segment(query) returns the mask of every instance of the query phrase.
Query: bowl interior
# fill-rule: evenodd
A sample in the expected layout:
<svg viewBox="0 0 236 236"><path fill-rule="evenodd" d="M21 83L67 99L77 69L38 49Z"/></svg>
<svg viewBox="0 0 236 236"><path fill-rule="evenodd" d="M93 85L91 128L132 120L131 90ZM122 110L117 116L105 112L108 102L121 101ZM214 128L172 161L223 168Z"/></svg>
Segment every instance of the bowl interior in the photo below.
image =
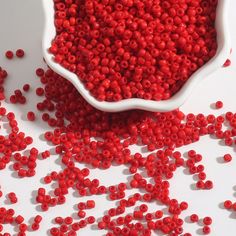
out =
<svg viewBox="0 0 236 236"><path fill-rule="evenodd" d="M140 109L150 111L161 111L161 112L173 110L181 106L188 97L199 82L205 80L207 76L221 67L229 56L230 50L230 39L227 21L227 9L229 0L219 0L218 2L216 23L218 48L215 56L211 60L198 70L190 77L179 91L173 96L170 99L161 101L146 100L137 98L126 99L118 102L107 102L105 101L101 102L94 98L79 79L76 74L73 73L64 68L53 60L53 55L48 52L49 47L56 34L54 23L54 4L53 0L43 0L45 15L45 27L43 39L43 51L44 57L48 65L57 73L71 82L87 102L98 109L108 112L115 112L133 109Z"/></svg>

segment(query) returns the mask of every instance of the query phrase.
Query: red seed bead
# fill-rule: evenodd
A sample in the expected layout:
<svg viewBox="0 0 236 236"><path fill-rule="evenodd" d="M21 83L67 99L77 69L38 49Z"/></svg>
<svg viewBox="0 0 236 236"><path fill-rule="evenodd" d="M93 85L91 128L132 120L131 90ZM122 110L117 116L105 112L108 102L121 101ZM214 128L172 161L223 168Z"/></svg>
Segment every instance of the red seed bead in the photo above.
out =
<svg viewBox="0 0 236 236"><path fill-rule="evenodd" d="M27 231L28 226L25 224L23 223L19 225L19 229L22 233L23 232Z"/></svg>
<svg viewBox="0 0 236 236"><path fill-rule="evenodd" d="M223 102L221 101L217 101L215 105L216 109L219 109L223 107Z"/></svg>
<svg viewBox="0 0 236 236"><path fill-rule="evenodd" d="M93 200L88 200L86 203L86 207L87 209L91 209L95 207L95 201Z"/></svg>
<svg viewBox="0 0 236 236"><path fill-rule="evenodd" d="M198 222L199 220L199 218L197 214L192 214L190 217L191 222Z"/></svg>
<svg viewBox="0 0 236 236"><path fill-rule="evenodd" d="M145 204L142 204L142 206L141 204L139 208L141 212L147 212L148 208L149 207Z"/></svg>
<svg viewBox="0 0 236 236"><path fill-rule="evenodd" d="M33 231L37 231L39 228L39 224L37 223L33 223L31 227Z"/></svg>
<svg viewBox="0 0 236 236"><path fill-rule="evenodd" d="M89 224L93 224L95 221L95 217L91 216L87 218L88 225Z"/></svg>
<svg viewBox="0 0 236 236"><path fill-rule="evenodd" d="M209 226L204 226L202 230L203 234L206 234L204 235L210 234L211 230Z"/></svg>
<svg viewBox="0 0 236 236"><path fill-rule="evenodd" d="M229 154L225 154L223 157L225 162L230 162L232 160L232 156Z"/></svg>
<svg viewBox="0 0 236 236"><path fill-rule="evenodd" d="M159 210L155 212L155 216L158 220L159 219L163 217L163 211Z"/></svg>
<svg viewBox="0 0 236 236"><path fill-rule="evenodd" d="M37 88L36 90L36 94L39 96L43 96L44 92L44 89L42 88Z"/></svg>
<svg viewBox="0 0 236 236"><path fill-rule="evenodd" d="M46 190L43 188L39 188L38 191L38 195L40 195L44 196L46 194Z"/></svg>
<svg viewBox="0 0 236 236"><path fill-rule="evenodd" d="M229 67L231 64L231 60L229 59L227 59L223 66L224 67Z"/></svg>
<svg viewBox="0 0 236 236"><path fill-rule="evenodd" d="M48 204L44 203L41 205L42 212L43 211L47 211L49 208Z"/></svg>
<svg viewBox="0 0 236 236"><path fill-rule="evenodd" d="M40 68L39 68L37 69L36 70L36 75L40 77L44 75L44 69Z"/></svg>
<svg viewBox="0 0 236 236"><path fill-rule="evenodd" d="M20 58L24 57L25 53L23 49L17 49L16 51L16 55L19 59Z"/></svg>
<svg viewBox="0 0 236 236"><path fill-rule="evenodd" d="M75 231L77 231L81 228L80 227L79 223L73 223L71 228Z"/></svg>
<svg viewBox="0 0 236 236"><path fill-rule="evenodd" d="M200 172L198 175L199 180L205 180L206 178L206 173L204 172Z"/></svg>
<svg viewBox="0 0 236 236"><path fill-rule="evenodd" d="M45 184L48 184L52 182L52 180L51 176L45 176L47 177L43 177L45 178L43 179Z"/></svg>
<svg viewBox="0 0 236 236"><path fill-rule="evenodd" d="M13 52L11 50L7 50L9 51L6 51L5 56L7 59L12 59L14 56Z"/></svg>
<svg viewBox="0 0 236 236"><path fill-rule="evenodd" d="M77 212L79 213L77 214L80 218L84 218L86 216L86 212L81 210Z"/></svg>
<svg viewBox="0 0 236 236"><path fill-rule="evenodd" d="M62 217L57 217L53 220L55 220L55 223L60 224L62 224L64 221Z"/></svg>
<svg viewBox="0 0 236 236"><path fill-rule="evenodd" d="M20 215L19 215L15 218L15 222L18 224L22 224L24 221L24 217Z"/></svg>
<svg viewBox="0 0 236 236"><path fill-rule="evenodd" d="M197 181L196 186L198 189L204 189L205 187L205 183L201 180L199 181Z"/></svg>
<svg viewBox="0 0 236 236"><path fill-rule="evenodd" d="M181 210L185 210L188 209L188 203L186 202L181 202L180 204L180 208Z"/></svg>
<svg viewBox="0 0 236 236"><path fill-rule="evenodd" d="M56 236L60 235L60 233L59 229L58 229L54 227L50 229L50 232L52 236Z"/></svg>
<svg viewBox="0 0 236 236"><path fill-rule="evenodd" d="M228 200L227 199L224 203L224 207L227 209L231 209L232 205L232 201Z"/></svg>
<svg viewBox="0 0 236 236"><path fill-rule="evenodd" d="M205 189L212 189L213 187L213 182L209 180L207 181L206 181L204 185Z"/></svg>
<svg viewBox="0 0 236 236"><path fill-rule="evenodd" d="M60 227L60 231L63 232L67 232L69 230L69 226L64 224L63 223Z"/></svg>
<svg viewBox="0 0 236 236"><path fill-rule="evenodd" d="M206 225L211 225L212 223L212 218L210 217L204 217L203 219L203 223Z"/></svg>
<svg viewBox="0 0 236 236"><path fill-rule="evenodd" d="M98 224L98 228L101 229L105 229L106 227L106 223L104 222L99 222Z"/></svg>
<svg viewBox="0 0 236 236"><path fill-rule="evenodd" d="M142 219L143 217L143 212L139 211L134 211L133 216L135 219Z"/></svg>
<svg viewBox="0 0 236 236"><path fill-rule="evenodd" d="M42 221L42 216L38 215L34 218L34 222L38 224Z"/></svg>
<svg viewBox="0 0 236 236"><path fill-rule="evenodd" d="M35 114L35 113L31 111L27 113L27 119L30 121L35 121L35 117L36 119Z"/></svg>
<svg viewBox="0 0 236 236"><path fill-rule="evenodd" d="M72 224L73 220L72 217L66 217L64 220L65 224L69 225Z"/></svg>
<svg viewBox="0 0 236 236"><path fill-rule="evenodd" d="M26 92L28 92L30 88L30 85L29 84L25 84L23 87L23 90Z"/></svg>

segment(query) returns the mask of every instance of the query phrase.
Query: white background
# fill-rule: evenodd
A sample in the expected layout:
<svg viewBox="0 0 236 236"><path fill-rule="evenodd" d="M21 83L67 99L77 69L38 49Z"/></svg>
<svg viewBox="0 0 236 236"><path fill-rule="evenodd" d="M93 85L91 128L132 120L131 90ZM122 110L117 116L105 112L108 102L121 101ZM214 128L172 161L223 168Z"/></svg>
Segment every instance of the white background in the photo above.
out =
<svg viewBox="0 0 236 236"><path fill-rule="evenodd" d="M7 83L6 82L7 97L12 94L15 89L20 88L26 83L30 83L34 89L26 95L28 100L27 105L12 106L8 101L6 106L10 111L14 111L18 119L20 128L35 139L34 145L42 151L49 148L40 136L48 128L38 117L36 122L30 122L26 121L26 113L30 110L35 110L37 99L35 95L35 89L40 83L33 73L38 66L43 66L41 47L41 41L44 19L41 0L0 0L0 65L8 70L9 76ZM195 182L192 177L182 170L178 170L175 176L171 181L172 185L171 190L171 196L175 197L180 200L186 200L190 206L183 216L183 218L193 213L198 213L200 217L209 216L213 217L212 236L232 236L236 235L236 213L232 213L222 209L222 202L227 199L236 200L236 156L233 149L220 145L217 141L204 136L199 142L181 150L185 151L195 148L197 152L202 154L204 158L203 163L206 167L206 172L209 179L213 180L215 186L212 191L197 191L191 188ZM221 114L229 110L236 113L236 71L235 67L236 59L236 52L231 55L232 63L232 67L221 69L215 73L198 87L189 99L181 109L186 113L192 112L210 114L208 113ZM51 158L38 164L36 177L22 180L16 178L10 168L0 172L0 182L1 188L4 194L0 201L0 206L12 207L7 201L5 195L11 191L15 191L19 199L18 203L12 206L18 214L24 215L26 222L31 221L31 217L39 213L34 200L35 191L38 187L45 186L40 179L53 170L60 170L60 165L56 163L57 156ZM36 235L40 236L47 235L47 231L50 227L55 226L52 221L53 217L58 216L68 216L76 212L74 207L76 203L87 200L85 198L81 199L74 196L71 191L66 205L56 207L45 213L40 213L43 217L40 230L36 232L31 232L26 235ZM107 171L96 171L92 170L92 175L101 179L103 184L109 185L118 183L126 180L128 176L124 174L122 168L115 167ZM87 211L87 215L94 215L98 217L102 216L105 210L115 206L115 202L105 200L105 196L95 198L97 205L95 209ZM231 30L232 44L232 48L236 49L236 18L235 14L236 6L236 1L231 1L231 5L229 13L229 22ZM9 49L14 50L18 48L23 48L26 52L26 56L23 60L17 59L9 61L4 58L5 51ZM193 235L201 235L201 226L196 224L191 224L186 222L184 225L185 232L189 232ZM106 231L99 231L94 227L88 227L80 232L79 235L104 235ZM224 109L215 111L210 105L219 100L224 101ZM233 156L233 161L227 164L221 162L223 153L231 153ZM8 225L5 229L15 234L14 228ZM162 207L153 204L152 209L161 209ZM0 128L0 134L5 132Z"/></svg>

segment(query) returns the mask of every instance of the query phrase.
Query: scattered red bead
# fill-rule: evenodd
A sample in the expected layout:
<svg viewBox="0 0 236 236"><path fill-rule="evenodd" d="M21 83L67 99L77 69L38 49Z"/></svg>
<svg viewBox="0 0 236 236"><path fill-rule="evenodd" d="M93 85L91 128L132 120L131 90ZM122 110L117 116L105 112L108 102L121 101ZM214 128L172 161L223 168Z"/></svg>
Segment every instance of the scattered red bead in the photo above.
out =
<svg viewBox="0 0 236 236"><path fill-rule="evenodd" d="M192 214L190 217L191 222L198 222L199 220L199 218L197 214Z"/></svg>
<svg viewBox="0 0 236 236"><path fill-rule="evenodd" d="M230 162L232 160L232 156L229 154L225 154L223 157L225 162Z"/></svg>
<svg viewBox="0 0 236 236"><path fill-rule="evenodd" d="M23 49L17 49L16 51L16 55L19 59L20 58L24 57L25 53Z"/></svg>
<svg viewBox="0 0 236 236"><path fill-rule="evenodd" d="M219 109L223 107L223 102L221 101L217 101L215 105L216 109Z"/></svg>
<svg viewBox="0 0 236 236"><path fill-rule="evenodd" d="M233 205L232 201L228 200L227 199L224 203L224 207L227 209L231 209L232 205Z"/></svg>
<svg viewBox="0 0 236 236"><path fill-rule="evenodd" d="M211 225L212 223L212 218L210 217L204 217L203 219L203 223L206 225Z"/></svg>
<svg viewBox="0 0 236 236"><path fill-rule="evenodd" d="M29 84L25 84L23 87L23 90L26 92L28 92L30 88L30 85Z"/></svg>
<svg viewBox="0 0 236 236"><path fill-rule="evenodd" d="M203 232L203 234L208 235L206 234L210 234L211 230L212 229L208 226L204 226L202 230Z"/></svg>
<svg viewBox="0 0 236 236"><path fill-rule="evenodd" d="M6 51L5 56L6 58L11 60L14 56L14 53L13 52L9 50L10 51Z"/></svg>
<svg viewBox="0 0 236 236"><path fill-rule="evenodd" d="M27 113L27 119L30 121L35 121L36 117L34 112L31 111Z"/></svg>

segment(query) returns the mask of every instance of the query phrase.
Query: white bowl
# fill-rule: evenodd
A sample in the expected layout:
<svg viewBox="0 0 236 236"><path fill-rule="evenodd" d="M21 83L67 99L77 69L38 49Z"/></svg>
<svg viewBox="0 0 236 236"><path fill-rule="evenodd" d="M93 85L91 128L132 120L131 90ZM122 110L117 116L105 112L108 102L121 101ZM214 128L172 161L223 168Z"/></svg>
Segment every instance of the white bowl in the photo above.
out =
<svg viewBox="0 0 236 236"><path fill-rule="evenodd" d="M45 26L43 38L43 51L44 57L49 67L57 73L71 82L88 103L100 110L108 112L115 112L133 109L140 109L150 111L159 111L161 112L173 110L181 106L190 95L192 91L201 81L205 80L207 76L214 72L222 66L229 56L231 47L229 31L227 19L227 11L230 0L218 0L217 14L216 21L217 37L218 47L216 55L207 63L193 74L179 91L173 96L170 99L162 101L155 101L136 98L127 99L116 102L101 102L94 98L86 88L77 76L77 75L64 68L53 60L53 55L48 52L49 47L56 34L54 23L54 5L53 0L43 0L43 4L45 13Z"/></svg>

